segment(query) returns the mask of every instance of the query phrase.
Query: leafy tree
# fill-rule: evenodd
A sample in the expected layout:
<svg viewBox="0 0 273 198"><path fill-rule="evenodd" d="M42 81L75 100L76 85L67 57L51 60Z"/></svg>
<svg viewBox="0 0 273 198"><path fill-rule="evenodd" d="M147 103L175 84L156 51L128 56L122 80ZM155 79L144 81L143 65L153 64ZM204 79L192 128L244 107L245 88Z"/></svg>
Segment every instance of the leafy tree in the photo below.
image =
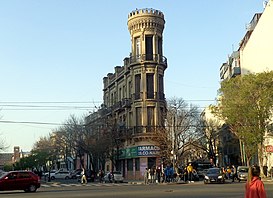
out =
<svg viewBox="0 0 273 198"><path fill-rule="evenodd" d="M271 121L272 123L273 97L273 71L256 74L250 74L243 76L238 76L229 80L222 82L219 92L220 96L220 103L215 110L215 114L219 116L228 124L230 128L238 137L243 142L248 166L252 157L257 153L259 157L259 164L263 166L263 152L264 148L263 146L265 131Z"/></svg>
<svg viewBox="0 0 273 198"><path fill-rule="evenodd" d="M54 149L53 143L51 138L52 134L49 134L49 136L41 137L40 138L34 145L32 151L31 150L32 155L31 155L37 163L37 164L34 165L46 167L46 165L49 161L51 165L55 159L56 161L58 154L55 148ZM50 167L49 167L50 169L52 168ZM30 168L29 166L28 168Z"/></svg>

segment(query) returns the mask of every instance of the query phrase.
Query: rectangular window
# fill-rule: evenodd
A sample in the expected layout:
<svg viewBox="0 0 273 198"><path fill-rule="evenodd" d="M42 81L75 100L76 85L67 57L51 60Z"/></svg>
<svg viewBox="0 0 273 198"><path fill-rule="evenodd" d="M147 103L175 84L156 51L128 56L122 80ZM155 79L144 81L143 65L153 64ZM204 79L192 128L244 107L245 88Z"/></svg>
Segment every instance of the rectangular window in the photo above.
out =
<svg viewBox="0 0 273 198"><path fill-rule="evenodd" d="M136 126L141 126L141 122L142 114L141 107L137 107L136 110Z"/></svg>
<svg viewBox="0 0 273 198"><path fill-rule="evenodd" d="M149 157L148 160L148 168L150 169L156 166L156 158L154 157Z"/></svg>
<svg viewBox="0 0 273 198"><path fill-rule="evenodd" d="M133 171L133 159L127 159L127 171Z"/></svg>
<svg viewBox="0 0 273 198"><path fill-rule="evenodd" d="M141 50L140 43L140 37L136 37L135 40L135 52L136 60L139 60L140 58L141 53L140 48Z"/></svg>
<svg viewBox="0 0 273 198"><path fill-rule="evenodd" d="M130 80L128 83L129 90L128 88L128 93L127 97L131 98L132 96L131 97L132 92L131 94L132 84Z"/></svg>
<svg viewBox="0 0 273 198"><path fill-rule="evenodd" d="M159 82L158 89L159 99L163 100L164 98L164 86L163 75L159 75Z"/></svg>
<svg viewBox="0 0 273 198"><path fill-rule="evenodd" d="M147 99L154 99L154 74L147 74L146 80L147 92Z"/></svg>
<svg viewBox="0 0 273 198"><path fill-rule="evenodd" d="M146 48L145 52L146 56L146 60L153 60L153 36L145 36L145 50Z"/></svg>
<svg viewBox="0 0 273 198"><path fill-rule="evenodd" d="M147 132L152 132L154 127L154 107L147 107Z"/></svg>
<svg viewBox="0 0 273 198"><path fill-rule="evenodd" d="M139 107L137 107L136 110L136 133L140 133L142 128L142 109Z"/></svg>
<svg viewBox="0 0 273 198"><path fill-rule="evenodd" d="M111 93L111 104L109 105L113 105L114 103L114 95L115 94Z"/></svg>
<svg viewBox="0 0 273 198"><path fill-rule="evenodd" d="M141 76L142 75L138 74L136 75L135 76L135 97L136 101L138 99L140 99L141 84Z"/></svg>
<svg viewBox="0 0 273 198"><path fill-rule="evenodd" d="M165 114L166 114L163 107L160 107L160 111L159 120L160 118L159 123L161 123L161 126L165 126L165 116L166 118Z"/></svg>
<svg viewBox="0 0 273 198"><path fill-rule="evenodd" d="M137 158L135 160L135 171L139 171L140 169L140 160L141 159Z"/></svg>
<svg viewBox="0 0 273 198"><path fill-rule="evenodd" d="M158 37L158 54L162 56L163 52L162 54L162 38L160 37Z"/></svg>
<svg viewBox="0 0 273 198"><path fill-rule="evenodd" d="M126 96L126 88L124 84L123 87L123 98L127 98L129 96Z"/></svg>
<svg viewBox="0 0 273 198"><path fill-rule="evenodd" d="M119 100L118 98L119 101L122 100L122 88L120 86L119 91Z"/></svg>

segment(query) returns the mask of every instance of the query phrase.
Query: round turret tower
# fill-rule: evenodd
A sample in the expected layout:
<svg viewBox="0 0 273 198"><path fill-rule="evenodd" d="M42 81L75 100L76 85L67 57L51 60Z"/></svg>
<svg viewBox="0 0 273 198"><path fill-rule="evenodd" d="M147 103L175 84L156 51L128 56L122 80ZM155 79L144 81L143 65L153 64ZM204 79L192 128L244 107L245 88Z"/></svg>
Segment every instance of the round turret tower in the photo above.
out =
<svg viewBox="0 0 273 198"><path fill-rule="evenodd" d="M131 63L136 63L142 61L159 61L163 54L162 45L162 36L165 24L164 15L161 11L153 9L142 9L136 10L131 12L128 16L128 27L131 37ZM161 62L166 61L165 57L163 61L161 58Z"/></svg>
<svg viewBox="0 0 273 198"><path fill-rule="evenodd" d="M135 126L134 139L140 143L147 140L147 135L156 132L159 128L164 126L166 104L164 90L164 72L167 67L167 60L163 55L163 33L165 22L164 15L161 11L153 9L146 9L133 10L128 16L128 23L127 23L131 38L131 48L129 68L131 73L132 84L131 89L132 97L131 95L133 111L133 125Z"/></svg>

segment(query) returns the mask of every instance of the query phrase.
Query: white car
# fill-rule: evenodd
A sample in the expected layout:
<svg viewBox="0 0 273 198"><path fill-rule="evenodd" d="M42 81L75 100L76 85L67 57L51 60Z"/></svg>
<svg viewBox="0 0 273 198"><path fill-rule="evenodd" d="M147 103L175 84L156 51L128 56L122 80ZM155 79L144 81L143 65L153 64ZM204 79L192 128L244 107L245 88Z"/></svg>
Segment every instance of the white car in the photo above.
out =
<svg viewBox="0 0 273 198"><path fill-rule="evenodd" d="M116 182L114 183L120 182L122 183L124 179L124 177L123 177L121 172L119 171L115 171L111 172L107 172L109 173L105 174L104 179L105 182L111 182L109 183L114 182Z"/></svg>
<svg viewBox="0 0 273 198"><path fill-rule="evenodd" d="M50 175L52 175L57 171L55 170L51 170L50 173ZM44 175L45 177L49 177L49 172L45 172Z"/></svg>
<svg viewBox="0 0 273 198"><path fill-rule="evenodd" d="M246 166L238 166L237 169L237 177L239 182L242 181L247 181L248 175L248 171L250 169Z"/></svg>
<svg viewBox="0 0 273 198"><path fill-rule="evenodd" d="M58 179L71 179L72 177L71 173L69 171L63 170L59 170L54 173L50 173L52 174L50 176L51 180Z"/></svg>

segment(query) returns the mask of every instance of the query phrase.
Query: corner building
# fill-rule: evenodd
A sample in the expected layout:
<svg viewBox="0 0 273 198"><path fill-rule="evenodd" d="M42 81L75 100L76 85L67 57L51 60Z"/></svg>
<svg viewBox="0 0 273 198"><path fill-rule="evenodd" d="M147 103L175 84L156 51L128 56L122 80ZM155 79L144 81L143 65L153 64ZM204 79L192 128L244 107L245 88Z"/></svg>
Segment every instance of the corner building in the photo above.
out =
<svg viewBox="0 0 273 198"><path fill-rule="evenodd" d="M163 129L166 115L166 103L164 91L164 72L167 67L167 60L163 55L163 33L165 21L162 11L151 9L140 9L130 13L128 17L128 28L131 38L131 50L130 57L125 57L123 66L115 66L115 73L109 73L103 79L104 88L103 89L103 103L100 115L107 122L112 124L109 130L113 144L112 152L116 155L115 158L116 163L113 165L113 160L106 160L105 167L105 171L114 170L120 170L127 179L142 179L145 168L150 168L161 165L161 159L159 146L157 140L157 132ZM86 120L89 125L93 123L99 123L97 113L95 117L92 113Z"/></svg>

